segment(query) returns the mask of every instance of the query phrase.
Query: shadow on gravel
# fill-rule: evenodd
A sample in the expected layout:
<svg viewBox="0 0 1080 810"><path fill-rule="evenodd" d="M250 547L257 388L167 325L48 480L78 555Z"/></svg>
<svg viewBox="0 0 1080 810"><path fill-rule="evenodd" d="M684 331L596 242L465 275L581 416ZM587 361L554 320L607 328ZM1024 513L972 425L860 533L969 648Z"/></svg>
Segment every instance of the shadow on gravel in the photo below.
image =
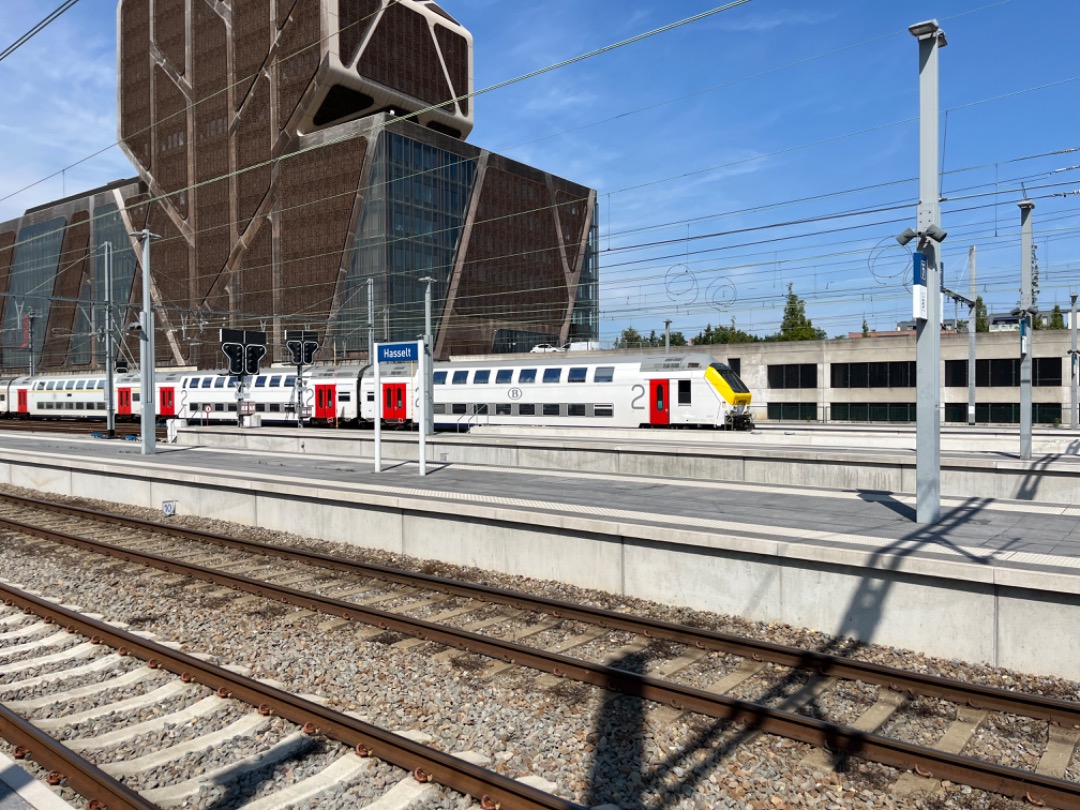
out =
<svg viewBox="0 0 1080 810"><path fill-rule="evenodd" d="M585 797L587 806L614 804L625 810L671 805L693 793L721 762L731 759L727 770L734 778L728 795L739 801L741 767L734 754L760 736L768 725L767 712L748 706L748 715L736 722L689 716L680 719L692 734L686 745L675 751L644 753L644 745L654 736L646 721L646 711L653 706L637 695L607 692L594 729L596 748ZM870 571L898 572L904 559L920 551L951 552L974 564L993 565L993 558L1007 549L1007 545L983 557L973 554L950 539L952 533L976 517L992 501L972 497L946 513L936 525L918 527L875 551L866 562ZM835 637L817 653L849 657L870 643L880 623L893 582L880 576L865 576L852 595ZM805 670L768 666L757 676L762 682L762 690L745 698L766 707L825 719L816 697L817 669L808 653ZM610 666L643 675L652 656L665 659L665 651L658 646L622 657ZM875 492L872 499L903 515L908 508ZM838 770L847 770L847 754L837 752L833 760ZM757 778L767 782L770 776L757 765L749 766ZM776 762L777 775L792 769L793 762ZM829 740L829 749L838 751L840 739Z"/></svg>

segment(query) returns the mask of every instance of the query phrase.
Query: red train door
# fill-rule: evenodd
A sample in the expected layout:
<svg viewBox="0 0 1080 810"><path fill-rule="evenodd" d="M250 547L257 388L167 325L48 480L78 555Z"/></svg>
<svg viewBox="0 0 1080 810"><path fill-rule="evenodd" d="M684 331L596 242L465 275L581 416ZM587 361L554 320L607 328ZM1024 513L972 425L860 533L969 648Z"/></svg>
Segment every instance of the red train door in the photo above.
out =
<svg viewBox="0 0 1080 810"><path fill-rule="evenodd" d="M336 387L333 385L315 385L315 407L314 418L330 420L336 418Z"/></svg>
<svg viewBox="0 0 1080 810"><path fill-rule="evenodd" d="M670 380L649 380L650 392L650 425L670 425Z"/></svg>
<svg viewBox="0 0 1080 810"><path fill-rule="evenodd" d="M159 402L159 415L169 417L175 416L175 389L172 387L163 387L159 389L160 404Z"/></svg>
<svg viewBox="0 0 1080 810"><path fill-rule="evenodd" d="M117 389L117 415L129 416L132 415L132 393L130 388L121 387Z"/></svg>
<svg viewBox="0 0 1080 810"><path fill-rule="evenodd" d="M384 383L383 420L404 422L407 418L406 399L406 385L402 383Z"/></svg>
<svg viewBox="0 0 1080 810"><path fill-rule="evenodd" d="M28 389L17 389L17 409L19 414L28 414L29 410L28 405Z"/></svg>

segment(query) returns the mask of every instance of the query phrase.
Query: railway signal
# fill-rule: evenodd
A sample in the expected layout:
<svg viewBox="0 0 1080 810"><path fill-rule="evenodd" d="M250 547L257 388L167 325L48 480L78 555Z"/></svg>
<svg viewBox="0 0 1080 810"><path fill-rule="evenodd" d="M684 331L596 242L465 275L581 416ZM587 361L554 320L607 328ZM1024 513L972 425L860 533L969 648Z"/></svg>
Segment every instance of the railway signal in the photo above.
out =
<svg viewBox="0 0 1080 810"><path fill-rule="evenodd" d="M244 361L244 372L248 375L254 376L258 374L260 369L260 362L266 351L266 346L257 344L246 344L244 348L245 350Z"/></svg>
<svg viewBox="0 0 1080 810"><path fill-rule="evenodd" d="M312 364L314 355L320 346L317 332L306 330L285 330L286 346L290 351L293 364L299 366Z"/></svg>

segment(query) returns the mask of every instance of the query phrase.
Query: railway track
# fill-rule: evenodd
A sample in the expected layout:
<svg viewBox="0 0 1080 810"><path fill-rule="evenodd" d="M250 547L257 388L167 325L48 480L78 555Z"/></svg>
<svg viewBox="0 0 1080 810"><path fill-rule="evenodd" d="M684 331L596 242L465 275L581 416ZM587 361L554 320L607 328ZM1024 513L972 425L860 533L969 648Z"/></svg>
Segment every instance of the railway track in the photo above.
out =
<svg viewBox="0 0 1080 810"><path fill-rule="evenodd" d="M104 423L82 421L6 419L0 421L0 431L15 433L26 432L89 436L107 433ZM118 423L115 430L116 439L135 441L141 437L141 430L139 424ZM160 425L155 428L156 439L161 440L167 439L167 430Z"/></svg>
<svg viewBox="0 0 1080 810"><path fill-rule="evenodd" d="M381 779L393 783L391 802L418 798L427 783L436 782L479 800L481 808L512 807L576 810L579 806L476 765L466 755L454 756L327 707L316 699L298 695L104 622L73 608L60 606L9 585L0 585L0 659L19 658L0 666L0 731L15 747L16 759L30 758L49 771L48 781L55 786L64 782L87 799L87 808L146 810L186 805L206 799L209 785L228 785L238 796L221 798L215 806L243 806L251 810L275 810L372 777L374 756L397 769ZM274 782L275 771L314 770L312 776L260 795L249 783ZM227 744L245 755L216 767L206 759ZM34 697L12 700L9 696L30 693ZM252 791L251 801L237 801ZM72 712L72 705L89 707Z"/></svg>
<svg viewBox="0 0 1080 810"><path fill-rule="evenodd" d="M764 731L814 745L832 757L853 755L918 774L917 779L944 779L1054 807L1080 808L1080 785L1064 779L1080 736L1080 704L948 680L819 653L468 583L365 564L293 548L280 547L55 504L5 496L0 499L0 527L219 585L301 608L297 618L318 613L332 618L332 627L360 622L369 625L368 636L392 633L437 644L487 657L489 677L514 666L529 666L563 681L577 681L656 702L661 718L693 713L740 724L748 738ZM976 757L980 727L1007 725L1009 717L1044 724L1046 748L1028 770ZM904 717L943 703L954 707L935 748L894 738L905 727ZM818 718L830 692L851 683L872 688L860 712L836 722ZM828 759L819 753L808 757L808 764L822 766ZM78 521L79 536L63 530Z"/></svg>

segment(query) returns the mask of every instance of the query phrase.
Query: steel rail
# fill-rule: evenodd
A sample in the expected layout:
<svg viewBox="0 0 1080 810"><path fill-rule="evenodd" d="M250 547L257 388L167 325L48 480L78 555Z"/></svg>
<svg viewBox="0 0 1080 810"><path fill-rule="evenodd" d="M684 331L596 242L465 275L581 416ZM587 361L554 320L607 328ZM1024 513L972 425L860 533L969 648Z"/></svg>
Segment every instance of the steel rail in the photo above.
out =
<svg viewBox="0 0 1080 810"><path fill-rule="evenodd" d="M147 800L81 756L37 728L29 721L0 704L0 736L16 746L16 755L30 759L50 770L49 783L64 781L73 789L87 799L87 808L108 808L112 810L159 810L159 806Z"/></svg>
<svg viewBox="0 0 1080 810"><path fill-rule="evenodd" d="M19 496L0 494L0 499L60 513L264 555L411 586L418 585L447 594L486 601L658 639L663 639L702 649L725 652L759 661L765 661L830 677L864 682L982 709L1005 712L1065 725L1080 725L1080 703L965 682L719 632L481 585L354 561L310 551L290 549L261 542L232 538L197 530Z"/></svg>
<svg viewBox="0 0 1080 810"><path fill-rule="evenodd" d="M17 606L120 650L122 654L134 655L194 682L257 707L261 712L277 715L305 728L309 733L321 734L410 771L425 781L430 780L479 799L484 807L525 808L532 810L586 810L582 806L468 762L464 760L251 678L230 671L190 655L123 630L0 582L0 593L6 604ZM144 803L138 807L155 807Z"/></svg>
<svg viewBox="0 0 1080 810"><path fill-rule="evenodd" d="M939 779L945 779L1008 796L1042 803L1065 810L1080 810L1080 784L947 753L718 694L470 632L343 601L134 550L123 549L61 532L26 525L0 518L0 527L207 581L352 621L360 620L384 630L392 630L447 646L529 667L614 691L746 726L748 732L766 732Z"/></svg>

